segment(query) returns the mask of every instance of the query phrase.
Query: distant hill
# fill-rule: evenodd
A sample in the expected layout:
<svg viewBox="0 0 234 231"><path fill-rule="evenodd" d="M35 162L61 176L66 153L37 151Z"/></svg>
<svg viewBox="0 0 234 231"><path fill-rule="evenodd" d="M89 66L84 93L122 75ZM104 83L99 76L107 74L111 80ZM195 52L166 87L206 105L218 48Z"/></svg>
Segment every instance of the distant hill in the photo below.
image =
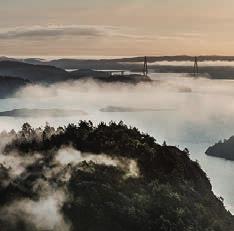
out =
<svg viewBox="0 0 234 231"><path fill-rule="evenodd" d="M233 160L234 162L234 136L233 136L228 139L229 140L220 141L207 149L206 152L207 155L217 157L223 158L229 160Z"/></svg>
<svg viewBox="0 0 234 231"><path fill-rule="evenodd" d="M33 59L24 59L24 62L28 63L44 65L50 65L65 69L84 69L107 70L113 69L118 70L129 70L135 72L142 72L143 64L143 57L133 57L129 58L109 59L101 59L97 60L93 59L86 60L78 59L62 59L46 61L47 60ZM181 56L149 56L148 61L150 65L150 69L154 72L159 73L193 73L193 65L189 66L185 66L181 65L176 66L168 64L169 65L160 65L160 61L175 61L182 62L187 61L194 62L194 56L179 55ZM224 63L223 66L199 66L199 72L203 75L211 78L218 79L234 79L234 66L226 66ZM234 61L234 56L198 56L198 62L211 61L224 61L229 62Z"/></svg>
<svg viewBox="0 0 234 231"><path fill-rule="evenodd" d="M101 65L106 67L114 64L121 63L137 63L141 62L143 63L144 58L142 57L129 57L129 58L107 59L69 59L67 58L51 60L47 61L36 58L24 59L22 60L27 63L40 64L44 65L43 64L55 66L66 69L86 68L94 68ZM178 55L176 56L147 56L148 62L151 63L165 61L184 61L194 61L194 56L182 55ZM210 61L234 61L234 56L222 56L214 55L209 56L203 55L205 56L198 56L198 58L199 62Z"/></svg>
<svg viewBox="0 0 234 231"><path fill-rule="evenodd" d="M34 65L21 62L9 61L0 61L0 75L6 76L17 77L29 80L33 82L46 82L50 83L53 82L64 81L68 79L69 77L69 73L68 73L64 70L56 67L44 65Z"/></svg>
<svg viewBox="0 0 234 231"><path fill-rule="evenodd" d="M106 107L99 110L102 112L147 112L152 111L150 112L157 111L170 111L174 109L162 109L158 108L160 109L148 108L139 108L125 107L109 106Z"/></svg>
<svg viewBox="0 0 234 231"><path fill-rule="evenodd" d="M39 117L65 117L81 115L85 115L88 114L83 111L79 110L73 110L55 109L32 109L22 108L20 109L15 109L8 111L4 111L0 112L0 117L6 116L7 117L34 117L32 118Z"/></svg>
<svg viewBox="0 0 234 231"><path fill-rule="evenodd" d="M12 77L0 76L0 98L6 98L13 97L14 93L27 85L31 83L29 80L22 79L20 78Z"/></svg>
<svg viewBox="0 0 234 231"><path fill-rule="evenodd" d="M16 61L14 62L20 61L18 59L6 57L7 56L0 56L0 61Z"/></svg>
<svg viewBox="0 0 234 231"><path fill-rule="evenodd" d="M98 81L107 82L120 82L127 83L136 84L140 82L150 82L151 80L149 77L138 74L127 74L123 76L121 75L114 75L110 76L110 71L101 71L89 69L81 69L74 71L69 72L60 68L55 67L46 65L42 65L30 64L22 62L16 61L4 57L0 57L0 76L7 76L1 78L0 95L3 98L8 97L13 94L21 87L23 87L30 83L53 83L65 81L70 80L78 80L93 79ZM35 61L37 59L31 59Z"/></svg>
<svg viewBox="0 0 234 231"><path fill-rule="evenodd" d="M76 80L88 78L92 78L98 80L108 82L116 82L137 83L143 81L150 81L149 78L142 75L134 74L122 76L120 75L115 75L110 77L109 71L97 71L90 69L82 69L75 71L69 72L57 67L45 65L38 65L25 63L21 62L11 61L0 61L0 75L4 75L7 76L20 78L29 80L33 83L53 83L63 81L72 80Z"/></svg>
<svg viewBox="0 0 234 231"><path fill-rule="evenodd" d="M109 72L103 71L97 71L89 69L73 71L74 72L68 72L62 69L50 66L40 65L35 65L12 61L0 61L0 98L6 98L13 97L16 92L22 88L30 84L41 83L45 83L50 84L70 80L81 80L88 79L92 78L98 81L107 82L120 82L131 83L135 84L142 81L150 81L150 79L141 75L112 76L111 78Z"/></svg>
<svg viewBox="0 0 234 231"><path fill-rule="evenodd" d="M85 60L79 59L61 59L48 61L34 58L26 59L19 59L18 61L4 57L0 57L0 75L5 75L27 79L33 82L46 82L51 83L61 81L65 81L68 79L75 79L91 77L102 81L106 80L102 77L107 77L108 72L102 70L122 70L142 73L143 65L143 57L139 57L116 59ZM184 73L193 74L193 65L189 66L177 65L161 65L160 61L194 61L194 57L190 56L160 56L158 57L148 57L149 68L152 72L159 73ZM234 66L226 66L224 63L223 66L199 66L199 72L202 76L214 79L234 79ZM199 56L198 58L199 62L210 61L234 61L234 56ZM115 78L108 78L108 81L113 82L117 81L132 82L132 77L138 81L146 81L140 78L142 75L136 75L134 76L124 76L129 78L122 79L121 76L115 76ZM67 69L79 69L78 71L68 72Z"/></svg>

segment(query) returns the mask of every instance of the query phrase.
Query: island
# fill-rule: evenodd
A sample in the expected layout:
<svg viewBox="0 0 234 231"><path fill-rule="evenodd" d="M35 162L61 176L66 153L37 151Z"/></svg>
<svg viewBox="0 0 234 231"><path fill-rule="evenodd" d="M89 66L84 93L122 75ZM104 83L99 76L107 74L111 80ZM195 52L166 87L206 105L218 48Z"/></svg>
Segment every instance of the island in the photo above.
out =
<svg viewBox="0 0 234 231"><path fill-rule="evenodd" d="M79 110L74 110L56 109L35 109L22 108L18 109L15 109L7 111L1 111L0 113L0 117L34 117L32 118L39 117L68 117L80 115L87 115L87 113L83 111Z"/></svg>
<svg viewBox="0 0 234 231"><path fill-rule="evenodd" d="M0 211L0 225L3 230L41 230L35 225L36 221L27 216L27 209L45 208L47 202L50 209L55 207L57 211L50 214L56 215L60 230L101 231L130 231L134 230L143 231L163 230L182 231L202 231L206 230L215 231L227 231L234 230L234 217L225 208L223 204L223 198L216 197L212 191L212 186L205 172L200 168L199 163L191 160L188 151L181 151L177 147L158 144L154 138L147 134L141 132L135 127L128 127L122 122L101 123L95 126L91 121L81 121L76 124L70 124L65 127L54 128L47 124L45 128L33 128L27 122L23 125L21 130L1 133L0 136L8 138L3 151L5 157L10 157L24 160L24 168L19 172L14 172L14 165L9 166L0 165L0 201L2 209Z"/></svg>
<svg viewBox="0 0 234 231"><path fill-rule="evenodd" d="M128 107L112 106L108 106L104 108L101 108L100 111L103 112L154 112L155 110L155 112L159 111L157 112L164 111L172 111L176 109L171 109L167 108L169 109L164 108L166 109L161 108L157 109L151 108L138 108Z"/></svg>
<svg viewBox="0 0 234 231"><path fill-rule="evenodd" d="M234 161L234 136L233 136L228 139L223 140L218 142L212 146L211 146L207 149L205 153L210 156L219 157L225 159Z"/></svg>

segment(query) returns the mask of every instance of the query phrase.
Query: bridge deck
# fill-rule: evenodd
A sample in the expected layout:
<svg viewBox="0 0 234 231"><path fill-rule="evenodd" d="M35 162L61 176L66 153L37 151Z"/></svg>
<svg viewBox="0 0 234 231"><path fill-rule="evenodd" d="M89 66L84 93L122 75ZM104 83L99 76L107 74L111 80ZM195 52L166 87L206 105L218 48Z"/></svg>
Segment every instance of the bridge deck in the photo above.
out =
<svg viewBox="0 0 234 231"><path fill-rule="evenodd" d="M111 76L115 74L119 74L123 76L125 72L126 71L121 70L119 71L115 70L117 71L108 71L110 75Z"/></svg>

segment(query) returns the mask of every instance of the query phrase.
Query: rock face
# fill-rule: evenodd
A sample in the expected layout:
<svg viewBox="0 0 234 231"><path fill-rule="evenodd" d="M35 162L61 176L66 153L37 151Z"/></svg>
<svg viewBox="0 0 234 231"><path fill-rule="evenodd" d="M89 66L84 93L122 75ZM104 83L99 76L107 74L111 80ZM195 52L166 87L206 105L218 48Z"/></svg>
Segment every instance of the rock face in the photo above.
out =
<svg viewBox="0 0 234 231"><path fill-rule="evenodd" d="M122 230L127 231L137 230L142 231L149 230L202 231L206 230L215 231L227 231L234 230L234 217L224 208L222 200L213 194L211 185L206 175L202 170L197 162L190 160L187 151L182 151L175 147L157 144L154 138L146 134L141 133L135 128L129 128L121 122L117 124L112 122L108 125L102 122L96 127L90 122L80 121L78 125L71 124L64 128L55 129L47 125L44 129L34 129L27 123L23 125L22 130L17 133L1 134L12 138L3 150L6 157L13 155L25 160L34 159L30 164L26 165L24 171L14 178L10 178L12 169L7 170L2 166L3 174L9 175L8 180L0 187L0 202L5 209L0 211L0 220L1 230L40 230L35 222L40 219L28 219L27 210L16 213L21 208L12 206L19 201L23 201L22 206L28 203L42 201L43 195L63 191L63 201L57 197L60 218L55 221L67 221L70 226L70 230L117 231ZM72 155L72 161L68 164L61 164L60 159L67 159ZM59 228L51 230L61 230L60 226L54 226ZM46 226L43 230L49 230ZM12 207L15 209L10 213Z"/></svg>
<svg viewBox="0 0 234 231"><path fill-rule="evenodd" d="M207 155L217 157L223 158L229 160L233 160L234 162L234 136L233 136L228 139L229 140L220 141L207 149L206 152Z"/></svg>

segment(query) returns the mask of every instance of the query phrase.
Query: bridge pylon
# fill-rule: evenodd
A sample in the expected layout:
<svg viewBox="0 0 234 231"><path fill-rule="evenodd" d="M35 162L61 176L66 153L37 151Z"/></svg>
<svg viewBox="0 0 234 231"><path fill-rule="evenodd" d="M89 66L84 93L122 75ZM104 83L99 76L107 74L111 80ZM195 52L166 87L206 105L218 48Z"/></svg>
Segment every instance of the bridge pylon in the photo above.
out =
<svg viewBox="0 0 234 231"><path fill-rule="evenodd" d="M194 67L193 72L195 77L198 76L199 72L198 63L198 59L196 56L194 62Z"/></svg>
<svg viewBox="0 0 234 231"><path fill-rule="evenodd" d="M144 60L144 62L143 75L146 76L148 75L148 65L147 58L145 55Z"/></svg>

